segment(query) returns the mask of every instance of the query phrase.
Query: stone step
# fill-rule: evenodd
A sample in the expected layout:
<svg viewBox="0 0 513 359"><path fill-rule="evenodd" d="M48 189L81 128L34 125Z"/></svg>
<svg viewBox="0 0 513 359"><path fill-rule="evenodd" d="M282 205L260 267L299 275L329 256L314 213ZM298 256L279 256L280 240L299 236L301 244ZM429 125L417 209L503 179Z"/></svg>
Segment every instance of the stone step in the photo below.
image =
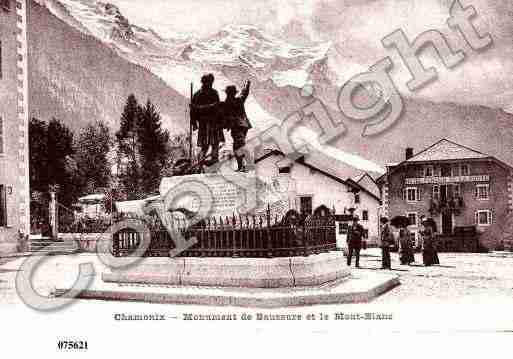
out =
<svg viewBox="0 0 513 359"><path fill-rule="evenodd" d="M79 247L75 242L71 241L30 241L29 244L29 252L44 252L46 253L51 252L74 252L78 251Z"/></svg>
<svg viewBox="0 0 513 359"><path fill-rule="evenodd" d="M78 250L78 247L54 247L50 248L44 247L29 247L29 251L31 252L40 251L73 251Z"/></svg>
<svg viewBox="0 0 513 359"><path fill-rule="evenodd" d="M68 250L50 251L40 250L38 251L31 251L31 255L61 255L74 254L78 252L78 250Z"/></svg>

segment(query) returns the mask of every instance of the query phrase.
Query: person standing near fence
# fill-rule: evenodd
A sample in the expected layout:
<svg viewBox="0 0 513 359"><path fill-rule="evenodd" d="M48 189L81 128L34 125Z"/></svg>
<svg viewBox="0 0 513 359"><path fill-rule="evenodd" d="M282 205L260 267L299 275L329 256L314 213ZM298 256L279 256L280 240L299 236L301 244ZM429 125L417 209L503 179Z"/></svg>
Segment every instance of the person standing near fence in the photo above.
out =
<svg viewBox="0 0 513 359"><path fill-rule="evenodd" d="M360 251L362 244L362 239L364 235L365 229L359 223L359 217L355 215L353 218L353 222L351 227L349 229L347 238L348 248L347 265L351 267L351 261L354 252L355 258L355 267L359 268Z"/></svg>

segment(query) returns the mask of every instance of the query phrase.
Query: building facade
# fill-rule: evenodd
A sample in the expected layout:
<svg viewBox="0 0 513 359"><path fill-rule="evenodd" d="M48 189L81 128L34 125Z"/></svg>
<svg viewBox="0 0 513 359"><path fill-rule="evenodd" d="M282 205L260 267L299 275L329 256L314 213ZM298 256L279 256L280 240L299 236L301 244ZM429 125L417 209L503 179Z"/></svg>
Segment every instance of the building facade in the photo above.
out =
<svg viewBox="0 0 513 359"><path fill-rule="evenodd" d="M338 214L349 213L350 208L354 208L354 214L358 215L363 226L368 232L368 240L375 245L377 241L379 231L380 201L379 196L352 179L340 177L335 173L322 164L322 160L317 161L300 158L295 161L287 161L283 153L276 151L271 151L255 160L255 169L257 177L265 181L275 178L286 177L288 183L292 184L289 195L291 199L289 201L291 209L295 209L299 212L307 215L312 213L316 208L322 205L334 210Z"/></svg>
<svg viewBox="0 0 513 359"><path fill-rule="evenodd" d="M400 215L409 217L412 231L418 244L419 217L423 215L435 219L439 235L452 236L462 227L474 227L478 233L483 233L493 226L498 225L506 219L513 209L513 185L512 168L507 164L491 156L448 140L443 139L415 155L410 147L406 150L404 162L387 166L387 173L377 180L380 187L384 215L390 218Z"/></svg>
<svg viewBox="0 0 513 359"><path fill-rule="evenodd" d="M28 153L27 62L26 4L26 0L0 0L0 253L7 253L16 251L18 245L19 233L29 234L30 222L30 207Z"/></svg>

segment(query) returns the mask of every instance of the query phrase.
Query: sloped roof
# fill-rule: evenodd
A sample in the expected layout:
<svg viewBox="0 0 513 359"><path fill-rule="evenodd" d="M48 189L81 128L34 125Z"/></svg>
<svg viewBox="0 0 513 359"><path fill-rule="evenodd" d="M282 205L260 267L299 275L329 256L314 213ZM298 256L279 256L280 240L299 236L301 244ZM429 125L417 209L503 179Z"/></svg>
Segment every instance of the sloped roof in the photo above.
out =
<svg viewBox="0 0 513 359"><path fill-rule="evenodd" d="M403 165L409 163L436 161L479 159L487 159L495 162L504 167L513 168L512 166L494 157L489 155L451 141L444 138L418 153L409 159L399 163L393 167L390 171L382 175L376 179L376 182L380 182Z"/></svg>
<svg viewBox="0 0 513 359"><path fill-rule="evenodd" d="M406 162L415 162L438 161L452 160L471 159L489 158L490 156L462 145L456 143L446 139L442 139L439 141L405 161Z"/></svg>
<svg viewBox="0 0 513 359"><path fill-rule="evenodd" d="M366 175L366 173L361 173L357 175L352 177L351 179L357 183L359 183Z"/></svg>
<svg viewBox="0 0 513 359"><path fill-rule="evenodd" d="M357 175L360 171L350 166L320 152L312 149L309 153L299 157L299 158L294 161L315 170L327 176L340 183L353 187L355 187L365 192L370 195L378 201L380 201L380 198L366 188L361 185L351 178ZM284 153L278 150L272 150L255 159L255 164L273 155L276 155L282 157L286 157Z"/></svg>

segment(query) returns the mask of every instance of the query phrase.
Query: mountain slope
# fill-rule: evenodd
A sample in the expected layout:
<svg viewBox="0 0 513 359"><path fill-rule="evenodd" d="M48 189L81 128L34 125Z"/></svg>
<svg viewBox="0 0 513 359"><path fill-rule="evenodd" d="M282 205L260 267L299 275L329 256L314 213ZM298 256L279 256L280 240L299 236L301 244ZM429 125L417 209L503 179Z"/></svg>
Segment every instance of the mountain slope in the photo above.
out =
<svg viewBox="0 0 513 359"><path fill-rule="evenodd" d="M165 39L150 29L145 29L130 23L115 6L94 0L40 0L50 11L38 10L40 21L31 25L31 51L39 55L29 57L37 73L31 87L40 95L34 108L50 115L54 107L80 118L108 117L115 125L127 94L134 91L141 100L149 97L158 105L166 116L164 126L173 129L184 125L184 111L190 83L198 84L200 76L208 71L216 74L216 87L223 97L222 89L229 84L241 85L248 77L253 83L252 92L247 104L248 114L255 128L248 135L253 137L272 124L279 123L301 107L316 99L321 99L333 118L343 122L348 130L335 145L338 149L381 164L399 161L403 158L404 147L414 147L416 152L445 137L497 157L508 163L513 162L513 115L494 109L479 106L432 102L404 97L404 113L394 126L378 136L361 138L364 123L352 121L344 116L337 108L338 85L344 80L337 75L337 68L347 66L337 55L339 51L327 44L314 44L310 46L295 46L267 35L253 26L228 26L207 39L193 39L179 34L172 39ZM312 84L315 98L301 96L299 88L305 83ZM36 45L50 38L40 28L47 25L51 35L48 48L40 51ZM73 51L66 53L62 47L65 42L73 46ZM366 70L356 65L350 69L356 73ZM46 100L49 93L51 101Z"/></svg>
<svg viewBox="0 0 513 359"><path fill-rule="evenodd" d="M31 99L29 103L30 116L42 119L59 118L75 129L82 127L88 122L98 119L107 122L111 128L116 129L127 96L133 92L142 103L149 99L160 109L167 127L174 132L183 131L186 123L185 119L186 99L147 69L127 61L99 40L69 25L55 16L45 7L31 1L28 14L29 88Z"/></svg>

